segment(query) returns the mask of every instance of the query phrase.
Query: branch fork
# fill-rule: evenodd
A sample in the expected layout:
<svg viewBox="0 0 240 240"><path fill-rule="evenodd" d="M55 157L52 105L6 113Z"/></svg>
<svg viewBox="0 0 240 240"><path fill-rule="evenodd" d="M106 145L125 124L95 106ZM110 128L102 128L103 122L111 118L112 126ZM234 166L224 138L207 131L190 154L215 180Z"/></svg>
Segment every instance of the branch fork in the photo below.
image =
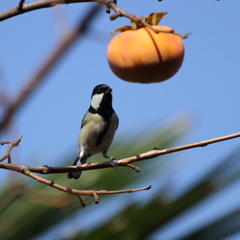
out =
<svg viewBox="0 0 240 240"><path fill-rule="evenodd" d="M49 167L45 165L40 167L30 167L28 166L11 164L11 159L10 154L13 148L14 147L18 146L23 136L24 135L20 135L18 139L14 142L7 141L1 142L0 141L0 145L9 144L7 151L4 156L0 158L0 168L15 171L23 174L29 177L34 179L40 183L46 184L51 187L69 194L76 196L79 200L82 207L86 207L86 203L82 197L82 195L89 196L93 197L95 204L98 204L100 201L99 195L108 194L132 193L139 191L148 190L152 187L150 186L144 188L113 191L109 191L103 190L99 191L95 190L79 190L65 187L55 183L54 181L43 178L33 173L36 172L41 174L58 173L72 172L76 171L76 167L74 166L63 168L55 168ZM112 161L104 163L101 168L106 167L112 167ZM130 164L124 164L137 171L139 168ZM88 167L90 165L96 166L97 164L85 164L84 166ZM4 159L8 159L8 163L3 163Z"/></svg>
<svg viewBox="0 0 240 240"><path fill-rule="evenodd" d="M16 6L4 12L0 13L0 21L3 21L9 18L25 13L43 8L47 8L57 6L55 5L68 4L74 3L89 2L96 2L102 4L106 6L106 11L109 15L110 14L112 9L115 13L110 16L110 20L114 20L118 18L119 17L125 17L129 19L133 22L135 22L141 26L143 26L147 27L151 29L155 32L157 33L162 32L172 33L177 35L183 38L187 38L189 34L180 34L175 32L169 31L164 31L158 30L154 28L150 25L144 22L144 18L142 17L138 17L132 14L127 13L127 12L120 8L117 4L117 0L63 0L45 0L37 1L25 4L24 5L25 0L20 0L19 4Z"/></svg>
<svg viewBox="0 0 240 240"><path fill-rule="evenodd" d="M18 11L21 12L23 12L24 8L24 4L25 0L20 0L18 7Z"/></svg>
<svg viewBox="0 0 240 240"><path fill-rule="evenodd" d="M8 159L8 163L11 163L11 154L10 156L11 151L13 148L18 146L20 142L22 137L24 136L22 135L21 134L15 142L6 141L0 142L0 145L10 144L9 145L8 149L4 156L0 158L0 162L4 161L7 157Z"/></svg>

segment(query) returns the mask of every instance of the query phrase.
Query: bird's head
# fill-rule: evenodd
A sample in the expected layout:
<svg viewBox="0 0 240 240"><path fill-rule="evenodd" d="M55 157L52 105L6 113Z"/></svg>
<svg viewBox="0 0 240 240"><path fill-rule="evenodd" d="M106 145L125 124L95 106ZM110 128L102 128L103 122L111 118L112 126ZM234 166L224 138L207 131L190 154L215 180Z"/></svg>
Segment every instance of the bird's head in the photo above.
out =
<svg viewBox="0 0 240 240"><path fill-rule="evenodd" d="M105 84L99 84L101 85L97 85L93 90L91 100L91 105L95 110L104 109L112 108L112 88Z"/></svg>

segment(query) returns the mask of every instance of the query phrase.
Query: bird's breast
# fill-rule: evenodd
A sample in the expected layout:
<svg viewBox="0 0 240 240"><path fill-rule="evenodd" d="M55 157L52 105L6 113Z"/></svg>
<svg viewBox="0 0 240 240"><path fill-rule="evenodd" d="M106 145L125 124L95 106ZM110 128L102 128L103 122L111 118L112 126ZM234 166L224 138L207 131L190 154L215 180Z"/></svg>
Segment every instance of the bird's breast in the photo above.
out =
<svg viewBox="0 0 240 240"><path fill-rule="evenodd" d="M103 152L107 151L113 139L116 130L118 126L118 118L117 116L114 112L111 117L107 120L103 119L102 115L97 114L93 114L86 116L84 122L84 126L82 127L81 132L79 136L79 149L81 149L81 151L84 151L85 155L92 155Z"/></svg>

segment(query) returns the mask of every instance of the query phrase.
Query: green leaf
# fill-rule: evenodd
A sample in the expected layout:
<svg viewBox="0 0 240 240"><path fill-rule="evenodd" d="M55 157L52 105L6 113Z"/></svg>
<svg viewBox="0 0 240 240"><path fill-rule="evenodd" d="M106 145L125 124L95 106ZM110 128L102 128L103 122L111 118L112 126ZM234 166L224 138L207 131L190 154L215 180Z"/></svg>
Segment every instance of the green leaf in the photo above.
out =
<svg viewBox="0 0 240 240"><path fill-rule="evenodd" d="M123 32L128 30L132 30L133 29L132 26L126 25L127 26L123 26L119 28L118 28L112 32L111 33L112 35L117 32Z"/></svg>
<svg viewBox="0 0 240 240"><path fill-rule="evenodd" d="M148 16L145 17L145 22L151 25L158 25L163 17L168 13L166 12L155 12L157 13L153 13Z"/></svg>

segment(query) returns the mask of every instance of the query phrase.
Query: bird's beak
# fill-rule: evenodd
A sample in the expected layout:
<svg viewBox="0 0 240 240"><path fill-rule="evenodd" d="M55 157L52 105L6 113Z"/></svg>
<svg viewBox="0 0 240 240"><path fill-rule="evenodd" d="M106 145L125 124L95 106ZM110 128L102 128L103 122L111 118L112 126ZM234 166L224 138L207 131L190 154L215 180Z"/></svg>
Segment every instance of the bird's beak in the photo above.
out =
<svg viewBox="0 0 240 240"><path fill-rule="evenodd" d="M109 93L111 93L113 89L111 88L110 88L106 91Z"/></svg>

